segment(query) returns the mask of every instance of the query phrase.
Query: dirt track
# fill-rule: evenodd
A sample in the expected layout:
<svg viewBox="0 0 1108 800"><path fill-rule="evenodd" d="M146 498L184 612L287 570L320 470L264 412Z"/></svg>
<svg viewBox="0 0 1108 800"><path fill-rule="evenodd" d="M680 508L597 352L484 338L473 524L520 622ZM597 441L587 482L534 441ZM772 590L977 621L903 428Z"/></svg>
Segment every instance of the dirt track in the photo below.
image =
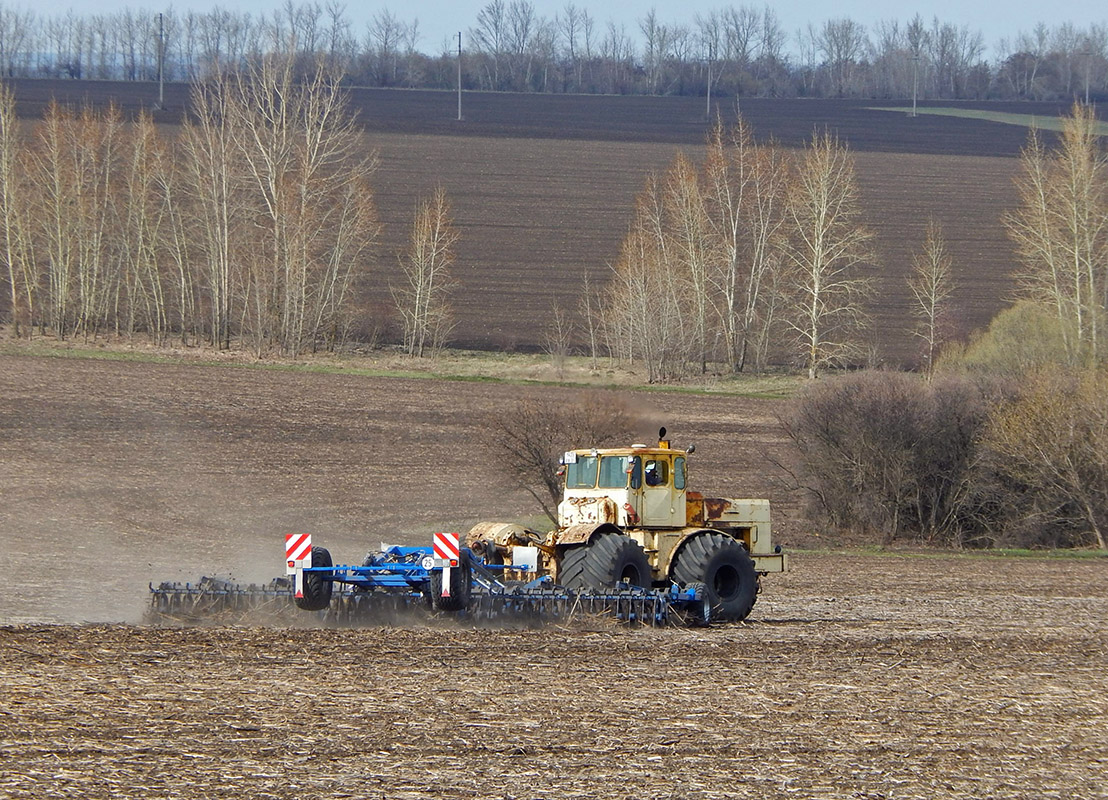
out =
<svg viewBox="0 0 1108 800"><path fill-rule="evenodd" d="M706 630L622 630L603 625L532 631L425 629L309 630L35 626L0 628L0 672L5 690L0 700L0 795L19 798L338 797L373 798L688 798L777 797L864 798L1094 798L1107 796L1103 780L1108 764L1108 606L1100 561L935 557L863 557L828 555L796 557L792 573L769 581L751 623Z"/></svg>

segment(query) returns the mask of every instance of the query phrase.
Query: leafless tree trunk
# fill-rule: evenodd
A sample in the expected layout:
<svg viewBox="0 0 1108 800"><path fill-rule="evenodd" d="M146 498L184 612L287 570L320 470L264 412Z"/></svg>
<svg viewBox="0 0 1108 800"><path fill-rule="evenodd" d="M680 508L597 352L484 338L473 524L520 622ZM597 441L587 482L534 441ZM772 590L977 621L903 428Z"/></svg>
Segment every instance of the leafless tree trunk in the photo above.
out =
<svg viewBox="0 0 1108 800"><path fill-rule="evenodd" d="M951 259L947 252L941 226L933 219L929 221L923 252L915 257L908 283L914 301L912 311L918 323L913 333L922 340L924 347L925 371L928 381L932 379L937 351L942 342L942 326L947 309L947 304L954 291Z"/></svg>
<svg viewBox="0 0 1108 800"><path fill-rule="evenodd" d="M393 288L393 297L403 320L405 349L410 356L434 356L445 343L453 326L450 296L455 285L451 275L455 254L454 249L458 236L450 215L450 204L444 189L438 186L430 198L422 200L417 209L412 229L409 248L400 261L405 283Z"/></svg>
<svg viewBox="0 0 1108 800"><path fill-rule="evenodd" d="M37 217L47 269L51 312L50 322L59 338L78 332L95 337L102 325L109 320L121 299L118 267L112 255L117 195L116 188L122 122L117 108L101 113L86 109L76 116L52 103L38 130L34 177L39 188Z"/></svg>
<svg viewBox="0 0 1108 800"><path fill-rule="evenodd" d="M1060 146L1055 152L1047 152L1035 133L1021 159L1023 170L1017 182L1021 206L1005 220L1023 264L1022 289L1029 298L1052 306L1059 318L1072 364L1087 359L1095 363L1107 354L1102 339L1105 313L1108 309L1108 158L1096 135L1097 120L1092 109L1074 105L1072 116L1065 121Z"/></svg>
<svg viewBox="0 0 1108 800"><path fill-rule="evenodd" d="M21 331L21 322L25 322L28 335L33 332L34 292L33 257L28 234L26 204L30 188L24 179L23 160L25 146L16 114L14 95L8 85L0 84L0 255L3 259L9 286L9 295L12 323L12 337L19 338Z"/></svg>
<svg viewBox="0 0 1108 800"><path fill-rule="evenodd" d="M664 235L670 237L668 273L676 279L678 304L688 307L687 317L691 323L692 350L690 354L695 356L702 374L707 371L710 307L709 280L714 268L713 261L715 257L709 239L709 221L696 168L685 156L679 155L666 173L664 205L666 218Z"/></svg>
<svg viewBox="0 0 1108 800"><path fill-rule="evenodd" d="M784 213L788 183L788 164L776 145L755 145L750 128L741 115L727 138L718 122L709 139L704 167L704 191L713 232L714 268L710 280L729 362L733 370L742 371L746 366L749 347L754 346L757 369L761 367L762 337L773 324L775 306L772 300L776 274L780 271L784 238Z"/></svg>
<svg viewBox="0 0 1108 800"><path fill-rule="evenodd" d="M123 205L121 224L121 260L127 287L128 309L127 331L130 336L138 327L148 331L156 344L164 344L169 330L168 289L160 262L163 243L167 238L165 231L167 200L163 193L168 181L162 176L170 168L166 147L149 115L142 113L130 131L127 153L129 157L124 174L126 201Z"/></svg>
<svg viewBox="0 0 1108 800"><path fill-rule="evenodd" d="M792 308L786 321L797 337L809 378L816 379L823 368L847 361L859 354L858 335L867 323L865 301L872 291L870 282L859 273L860 268L873 260L871 245L874 235L862 222L853 160L845 146L827 132L813 137L801 160L791 193L788 212L792 230L787 255L791 268Z"/></svg>
<svg viewBox="0 0 1108 800"><path fill-rule="evenodd" d="M182 152L185 158L185 187L191 198L197 233L194 251L201 257L200 277L208 308L210 342L219 349L229 349L233 330L233 294L240 283L240 254L235 249L242 219L250 210L243 196L241 171L234 134L230 91L221 77L207 84L198 84L193 92L194 121L186 122L182 131Z"/></svg>

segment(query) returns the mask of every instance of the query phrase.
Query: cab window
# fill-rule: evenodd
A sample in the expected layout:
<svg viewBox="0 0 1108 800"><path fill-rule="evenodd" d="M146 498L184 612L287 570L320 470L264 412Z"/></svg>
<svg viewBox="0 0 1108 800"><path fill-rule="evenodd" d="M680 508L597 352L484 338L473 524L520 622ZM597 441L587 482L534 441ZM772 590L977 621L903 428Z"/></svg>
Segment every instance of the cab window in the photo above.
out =
<svg viewBox="0 0 1108 800"><path fill-rule="evenodd" d="M593 488L596 484L599 458L592 456L577 456L575 460L566 465L566 487L572 489L580 489Z"/></svg>
<svg viewBox="0 0 1108 800"><path fill-rule="evenodd" d="M673 474L674 488L682 492L686 486L686 459L682 456L674 458L674 467Z"/></svg>
<svg viewBox="0 0 1108 800"><path fill-rule="evenodd" d="M644 473L647 486L662 486L668 484L669 474L669 465L667 460L661 459L650 459L645 462Z"/></svg>
<svg viewBox="0 0 1108 800"><path fill-rule="evenodd" d="M642 459L638 456L631 457L630 476L630 485L632 489L638 489L641 487L643 478Z"/></svg>
<svg viewBox="0 0 1108 800"><path fill-rule="evenodd" d="M600 458L599 487L604 488L625 488L627 484L627 458L623 456L608 456Z"/></svg>

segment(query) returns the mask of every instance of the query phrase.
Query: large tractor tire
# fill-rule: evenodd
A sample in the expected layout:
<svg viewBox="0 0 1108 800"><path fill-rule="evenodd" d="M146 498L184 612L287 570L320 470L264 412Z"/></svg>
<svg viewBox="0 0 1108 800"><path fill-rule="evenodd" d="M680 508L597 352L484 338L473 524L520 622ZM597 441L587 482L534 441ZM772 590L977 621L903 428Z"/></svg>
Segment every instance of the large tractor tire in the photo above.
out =
<svg viewBox="0 0 1108 800"><path fill-rule="evenodd" d="M431 573L430 588L432 608L437 611L450 612L462 611L470 605L472 573L467 550L462 550L459 560L459 566L450 569L449 596L442 597L443 581L443 571L437 569Z"/></svg>
<svg viewBox="0 0 1108 800"><path fill-rule="evenodd" d="M558 583L570 589L604 590L612 588L623 582L636 586L650 587L652 578L650 566L643 548L632 538L624 534L609 531L595 534L587 544L568 548L562 557L558 575Z"/></svg>
<svg viewBox="0 0 1108 800"><path fill-rule="evenodd" d="M332 595L333 581L326 580L317 573L305 572L303 578L303 596L293 599L298 608L308 611L320 611L329 607ZM320 547L313 547L311 553L311 567L328 567L333 566L331 556L327 549Z"/></svg>
<svg viewBox="0 0 1108 800"><path fill-rule="evenodd" d="M681 585L703 583L710 603L712 620L727 621L740 621L749 615L754 605L758 591L758 578L752 559L743 546L735 539L722 533L704 532L691 537L678 552L671 570L672 580Z"/></svg>

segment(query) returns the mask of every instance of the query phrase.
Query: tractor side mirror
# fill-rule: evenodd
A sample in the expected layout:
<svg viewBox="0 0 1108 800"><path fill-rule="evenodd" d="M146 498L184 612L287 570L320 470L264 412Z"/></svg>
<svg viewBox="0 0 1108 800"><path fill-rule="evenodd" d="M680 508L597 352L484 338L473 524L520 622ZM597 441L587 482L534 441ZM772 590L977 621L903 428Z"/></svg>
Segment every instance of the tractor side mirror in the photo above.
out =
<svg viewBox="0 0 1108 800"><path fill-rule="evenodd" d="M694 453L696 448L695 444L690 444L686 451L686 453L690 455Z"/></svg>

